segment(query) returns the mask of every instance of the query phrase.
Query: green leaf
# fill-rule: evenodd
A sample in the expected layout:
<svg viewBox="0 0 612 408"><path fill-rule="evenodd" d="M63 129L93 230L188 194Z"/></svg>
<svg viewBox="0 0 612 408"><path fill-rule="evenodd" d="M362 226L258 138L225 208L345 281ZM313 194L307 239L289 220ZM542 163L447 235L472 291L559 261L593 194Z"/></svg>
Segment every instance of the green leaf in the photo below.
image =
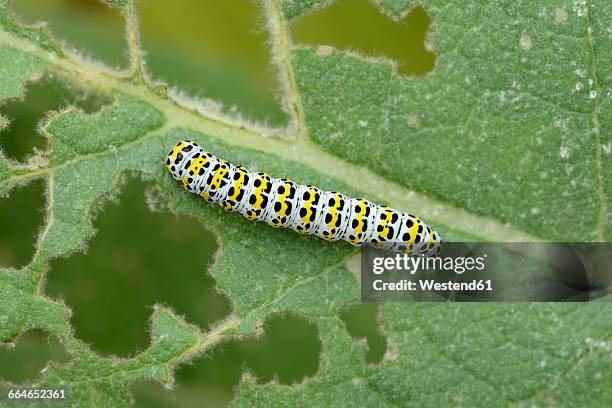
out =
<svg viewBox="0 0 612 408"><path fill-rule="evenodd" d="M163 115L146 103L125 95L118 94L116 103L112 107L104 109L98 114L87 117L83 113L73 110L61 114L58 118L50 122L46 129L52 142L50 165L58 165L76 157L115 149L138 138L143 135L161 126L163 122Z"/></svg>
<svg viewBox="0 0 612 408"><path fill-rule="evenodd" d="M0 100L22 96L24 89L24 82L35 77L40 75L46 64L40 59L30 54L22 52L19 50L2 45L0 48L0 61L2 61L2 65L0 65L0 77L2 80L0 83Z"/></svg>
<svg viewBox="0 0 612 408"><path fill-rule="evenodd" d="M476 10L466 9L459 14L456 6L429 6L435 26L430 39L440 56L434 72L424 78L404 78L397 75L390 64L370 62L342 52L320 55L315 50L299 48L293 50L292 56L308 126L313 137L327 150L352 162L364 165L401 184L474 212L494 217L545 239L560 240L611 239L603 233L610 216L605 211L605 202L610 192L603 186L602 158L597 156L605 134L597 117L605 88L598 72L599 66L593 48L594 39L585 38L588 21L572 12L565 23L555 24L553 11L543 12L537 4L527 2L509 11L494 3ZM531 19L528 27L522 24L508 25L507 21ZM571 200L559 199L568 196L577 197ZM573 219L571 229L566 223Z"/></svg>
<svg viewBox="0 0 612 408"><path fill-rule="evenodd" d="M27 272L23 271L18 272L12 271L0 272L0 308L3 312L0 318L0 338L5 339L11 339L17 336L20 332L33 327L53 329L53 333L61 332L68 333L64 326L64 318L65 310L59 305L51 302L43 298L35 293L35 287L31 286L27 290L21 287L26 283L18 280L18 278L27 278ZM18 277L16 274L23 275Z"/></svg>
<svg viewBox="0 0 612 408"><path fill-rule="evenodd" d="M74 363L69 366L51 366L41 387L67 387L67 392L71 401L78 401L80 406L124 406L129 397L125 386L126 382L136 379L145 378L155 378L161 381L169 381L171 377L171 368L174 356L179 355L195 345L200 340L194 332L194 328L179 320L168 311L164 309L155 309L152 318L152 342L151 347L141 354L129 360L111 359L102 359L94 354L80 343L72 342L67 345L74 357Z"/></svg>
<svg viewBox="0 0 612 408"><path fill-rule="evenodd" d="M28 38L42 47L56 54L63 55L63 53L60 47L51 37L44 27L39 25L28 26L22 25L15 21L12 14L11 4L11 0L0 0L0 23L5 31L23 37Z"/></svg>
<svg viewBox="0 0 612 408"><path fill-rule="evenodd" d="M5 162L1 159L0 160L0 181L5 179L9 177L10 175L10 173L8 167Z"/></svg>
<svg viewBox="0 0 612 408"><path fill-rule="evenodd" d="M349 405L473 406L608 405L612 402L611 304L604 302L581 305L549 304L385 304L382 322L390 349L381 364L366 365L364 345L353 340L337 315L344 305L359 298L358 284L346 263L356 250L343 243L334 244L245 221L239 214L228 214L179 189L163 166L165 154L178 139L191 138L222 158L281 177L365 197L419 214L440 229L445 240L610 240L612 231L607 203L612 185L610 167L610 85L612 60L607 29L611 11L602 3L570 3L546 8L528 1L503 5L424 2L434 24L429 40L439 57L435 70L423 78L406 78L395 73L390 63L329 49L312 49L293 44L288 37L288 20L321 5L324 1L266 1L266 17L273 36L272 46L285 91L284 102L293 117L284 134L260 124L252 124L170 97L144 75L133 2L111 2L124 7L132 65L128 72L113 72L63 52L42 27L26 28L13 21L4 1L0 3L0 99L20 97L26 82L47 70L114 97L112 104L91 115L72 108L50 115L41 129L51 142L40 162L15 167L0 160L0 192L43 176L48 184L47 218L32 262L21 270L0 269L0 340L8 342L29 328L41 328L58 337L73 359L66 365L52 365L37 381L42 387L66 386L72 404L83 406L128 406L128 384L139 379L154 380L172 387L174 368L209 351L217 341L254 332L270 313L294 312L312 321L319 331L323 348L318 374L297 385L263 384L245 377L237 389L235 405L336 405L339 397ZM155 306L151 319L151 347L125 360L97 355L73 334L66 305L44 296L44 283L49 260L83 250L94 232L92 217L101 202L113 194L124 175L136 172L158 184L173 212L194 216L217 233L221 249L210 272L233 305L232 316L205 334L167 308ZM412 2L379 0L386 14L401 16Z"/></svg>
<svg viewBox="0 0 612 408"><path fill-rule="evenodd" d="M128 1L126 0L102 0L106 3L113 6L122 7L126 7L128 3Z"/></svg>

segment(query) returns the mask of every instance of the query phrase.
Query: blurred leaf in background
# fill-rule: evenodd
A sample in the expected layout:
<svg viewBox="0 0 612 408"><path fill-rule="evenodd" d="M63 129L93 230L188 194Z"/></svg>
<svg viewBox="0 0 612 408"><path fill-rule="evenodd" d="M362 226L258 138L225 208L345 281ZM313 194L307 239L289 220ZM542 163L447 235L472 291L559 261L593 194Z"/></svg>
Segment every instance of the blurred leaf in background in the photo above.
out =
<svg viewBox="0 0 612 408"><path fill-rule="evenodd" d="M48 25L54 36L65 42L68 47L87 57L98 60L111 67L126 68L128 64L127 49L124 34L124 21L118 9L109 7L99 0L15 0L12 7L20 19L29 24L44 22Z"/></svg>
<svg viewBox="0 0 612 408"><path fill-rule="evenodd" d="M11 267L16 269L24 266L31 260L35 250L35 243L37 235L43 227L45 195L45 184L43 179L35 180L24 186L16 186L10 192L8 197L0 200L0 265Z"/></svg>
<svg viewBox="0 0 612 408"><path fill-rule="evenodd" d="M16 344L9 346L9 348L0 348L0 381L10 382L16 384L32 384L37 381L42 370L45 370L50 362L57 364L64 364L70 362L70 356L63 347L57 340L43 331L39 330L31 330L24 333L16 340Z"/></svg>
<svg viewBox="0 0 612 408"><path fill-rule="evenodd" d="M336 49L356 52L363 56L371 58L385 58L397 65L397 72L402 75L425 75L433 69L435 62L434 52L427 49L426 37L431 21L426 11L419 6L413 8L398 20L381 12L371 0L335 0L322 9L312 13L308 13L291 21L292 38L297 43L312 46L331 46Z"/></svg>
<svg viewBox="0 0 612 408"><path fill-rule="evenodd" d="M147 68L154 79L162 80L193 97L208 98L222 103L226 112L242 114L250 119L268 122L273 125L281 125L287 120L277 96L280 90L275 70L270 63L269 34L263 26L262 6L259 2L248 0L237 0L230 2L210 0L183 0L174 2L172 8L163 0L137 1L143 49L147 54ZM80 52L100 60L111 67L127 67L127 50L124 37L124 23L118 10L107 6L98 0L18 0L15 4L15 12L28 22L46 21L55 35Z"/></svg>
<svg viewBox="0 0 612 408"><path fill-rule="evenodd" d="M251 119L268 122L272 125L280 125L286 122L286 116L282 110L278 97L280 89L275 69L271 64L271 52L268 45L270 40L268 31L264 27L263 9L260 2L248 0L221 1L213 0L183 0L173 3L173 7L168 7L168 2L163 0L146 0L138 3L143 48L147 54L147 67L154 79L160 79L192 96L210 98L223 103L225 111L246 116Z"/></svg>

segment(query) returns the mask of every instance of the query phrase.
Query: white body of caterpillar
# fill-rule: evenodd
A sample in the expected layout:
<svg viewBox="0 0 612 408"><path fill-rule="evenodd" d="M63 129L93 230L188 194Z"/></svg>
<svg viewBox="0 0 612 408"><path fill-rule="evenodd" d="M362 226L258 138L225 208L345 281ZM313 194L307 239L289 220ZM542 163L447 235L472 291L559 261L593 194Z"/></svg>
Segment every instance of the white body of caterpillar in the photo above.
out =
<svg viewBox="0 0 612 408"><path fill-rule="evenodd" d="M416 255L429 256L437 254L441 248L440 235L416 216L372 203L364 199L351 198L337 192L324 191L314 186L298 184L288 179L276 179L263 172L252 172L241 166L236 166L205 151L196 143L189 141L181 141L167 154L166 165L171 174L185 189L202 197L209 202L218 204L226 210L239 212L250 220L267 222L274 227L288 228L302 234L313 234L329 241L344 240L355 246L369 245L374 247Z"/></svg>

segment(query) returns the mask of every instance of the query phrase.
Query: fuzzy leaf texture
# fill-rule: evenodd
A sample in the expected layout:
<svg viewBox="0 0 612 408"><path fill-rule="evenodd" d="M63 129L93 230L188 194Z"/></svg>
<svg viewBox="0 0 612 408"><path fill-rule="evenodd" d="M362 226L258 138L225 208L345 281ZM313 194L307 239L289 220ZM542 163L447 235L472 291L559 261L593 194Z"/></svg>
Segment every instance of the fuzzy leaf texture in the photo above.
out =
<svg viewBox="0 0 612 408"><path fill-rule="evenodd" d="M610 148L612 141L610 82L612 76L611 9L606 1L562 1L544 6L532 1L469 2L424 0L422 4L434 21L428 40L438 56L434 71L423 77L401 77L390 63L340 50L323 52L291 42L287 21L327 2L320 0L264 0L280 80L285 81L283 100L290 119L284 130L255 126L232 117L189 107L149 80L142 62L133 3L107 2L121 9L127 23L131 65L126 72L115 72L65 52L44 28L22 26L11 17L6 0L0 3L0 100L23 97L26 82L51 71L110 94L114 102L95 115L71 107L48 117L41 128L50 142L41 160L22 166L0 157L0 194L35 177L44 177L48 187L45 224L32 261L21 270L0 269L0 341L8 342L30 328L41 328L58 337L72 357L67 366L52 365L39 381L41 387L67 387L72 403L79 406L128 406L130 382L146 379L172 384L175 367L199 355L225 336L253 332L271 313L289 311L304 316L317 325L323 345L319 369L314 377L298 385L260 384L246 376L237 388L233 403L238 406L321 406L343 403L354 406L602 406L612 404L612 304L604 302L584 304L461 304L391 303L383 305L382 324L392 350L379 365L366 364L364 346L351 338L337 316L342 306L359 298L358 284L345 261L356 253L349 245L333 244L256 224L223 212L178 189L162 165L166 152L178 139L189 137L220 157L282 177L372 199L418 215L439 229L445 240L524 241L609 241L612 237L608 199L612 190ZM94 233L90 214L98 201L113 191L127 172L138 172L161 186L173 211L200 219L217 233L222 249L210 272L232 303L232 318L206 333L162 306L154 308L151 318L151 347L134 357L116 360L99 356L73 334L67 307L47 297L41 287L49 260L81 250ZM397 17L413 6L408 0L376 0L385 13Z"/></svg>

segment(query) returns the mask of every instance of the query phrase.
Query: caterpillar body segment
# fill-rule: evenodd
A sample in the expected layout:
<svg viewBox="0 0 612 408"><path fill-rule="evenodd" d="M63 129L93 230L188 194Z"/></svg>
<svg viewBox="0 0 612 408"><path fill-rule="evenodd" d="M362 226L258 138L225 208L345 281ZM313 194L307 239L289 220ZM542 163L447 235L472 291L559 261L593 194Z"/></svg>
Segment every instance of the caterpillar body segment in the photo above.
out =
<svg viewBox="0 0 612 408"><path fill-rule="evenodd" d="M343 240L355 246L370 246L414 255L433 256L441 250L441 240L439 234L417 217L385 206L377 205L364 199L349 197L341 193L325 191L311 185L302 185L285 178L278 179L261 172L252 172L242 166L236 166L205 151L194 142L185 140L176 144L168 154L166 160L167 168L172 175L186 190L199 195L209 202L219 204L224 210L240 212L248 220L265 222L276 228L289 228L301 234L312 234L329 241Z"/></svg>

